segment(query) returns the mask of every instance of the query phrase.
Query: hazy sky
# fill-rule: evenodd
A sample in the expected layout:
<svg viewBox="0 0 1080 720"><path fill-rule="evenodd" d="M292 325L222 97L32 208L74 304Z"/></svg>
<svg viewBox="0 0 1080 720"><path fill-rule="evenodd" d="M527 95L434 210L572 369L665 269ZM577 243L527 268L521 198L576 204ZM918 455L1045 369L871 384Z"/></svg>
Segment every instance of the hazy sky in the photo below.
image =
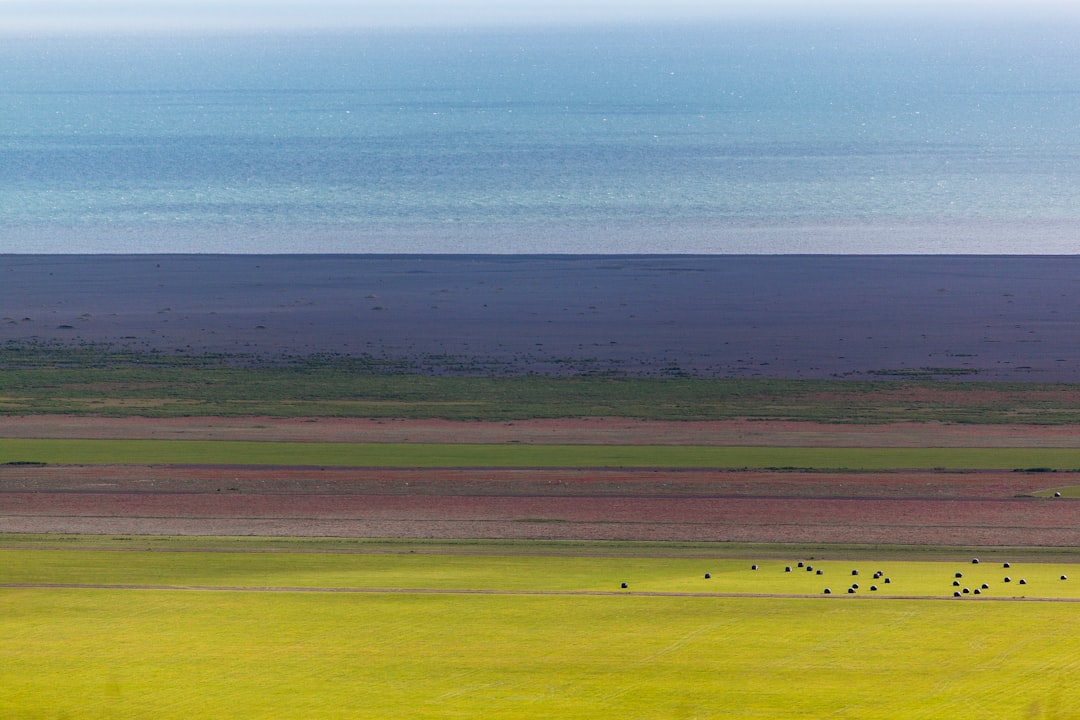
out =
<svg viewBox="0 0 1080 720"><path fill-rule="evenodd" d="M75 33L216 30L256 30L282 28L427 27L687 21L744 17L846 16L875 14L912 15L969 14L973 17L1016 12L1028 17L1034 14L1077 14L1075 0L871 0L0 0L0 34Z"/></svg>

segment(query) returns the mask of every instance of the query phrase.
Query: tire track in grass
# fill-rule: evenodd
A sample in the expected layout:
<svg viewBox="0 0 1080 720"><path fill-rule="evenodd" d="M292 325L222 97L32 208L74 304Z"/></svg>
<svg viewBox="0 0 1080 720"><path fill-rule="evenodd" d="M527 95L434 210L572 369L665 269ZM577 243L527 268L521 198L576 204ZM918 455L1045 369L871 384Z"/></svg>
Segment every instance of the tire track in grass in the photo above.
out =
<svg viewBox="0 0 1080 720"><path fill-rule="evenodd" d="M957 598L941 595L838 595L826 597L822 594L788 593L737 593L670 591L594 590L506 590L455 588L417 588L395 587L386 588L348 587L176 585L81 583L0 583L0 589L28 589L205 592L347 594L359 594L483 595L515 596L630 597L740 598L755 599L823 599L831 601L864 602L904 600L958 602ZM1080 603L1080 598L992 597L967 598L959 602L1045 602Z"/></svg>

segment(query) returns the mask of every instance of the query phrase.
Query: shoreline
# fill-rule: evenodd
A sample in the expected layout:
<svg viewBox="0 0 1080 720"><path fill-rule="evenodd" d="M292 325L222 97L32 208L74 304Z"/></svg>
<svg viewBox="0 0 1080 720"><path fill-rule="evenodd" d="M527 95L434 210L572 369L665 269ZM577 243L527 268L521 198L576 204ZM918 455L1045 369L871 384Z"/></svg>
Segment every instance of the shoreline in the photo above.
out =
<svg viewBox="0 0 1080 720"><path fill-rule="evenodd" d="M436 256L492 255L505 256L662 256L667 255L736 256L835 255L854 256L1072 256L1078 251L1076 218L917 220L872 218L844 220L791 217L771 220L649 217L630 220L616 219L569 221L548 220L373 223L287 223L260 225L194 223L160 226L115 222L74 227L33 224L0 226L6 254L29 255L176 255L381 255ZM288 252L276 252L275 247L289 247Z"/></svg>

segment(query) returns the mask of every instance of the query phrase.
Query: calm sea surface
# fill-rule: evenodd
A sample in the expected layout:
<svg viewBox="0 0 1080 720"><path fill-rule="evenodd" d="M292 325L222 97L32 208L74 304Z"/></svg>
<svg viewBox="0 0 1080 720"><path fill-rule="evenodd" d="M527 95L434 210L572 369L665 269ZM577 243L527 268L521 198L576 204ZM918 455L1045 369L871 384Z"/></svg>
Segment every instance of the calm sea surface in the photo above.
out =
<svg viewBox="0 0 1080 720"><path fill-rule="evenodd" d="M809 253L1075 253L1080 251L1080 27L861 25L760 25L511 32L407 32L340 35L150 38L5 39L0 46L0 252Z"/></svg>

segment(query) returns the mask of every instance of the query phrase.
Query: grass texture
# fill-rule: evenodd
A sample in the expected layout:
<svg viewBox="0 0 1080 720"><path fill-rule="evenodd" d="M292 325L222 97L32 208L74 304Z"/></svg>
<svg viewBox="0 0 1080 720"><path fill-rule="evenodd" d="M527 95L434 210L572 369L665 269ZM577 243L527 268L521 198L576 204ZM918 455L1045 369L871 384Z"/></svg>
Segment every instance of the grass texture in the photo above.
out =
<svg viewBox="0 0 1080 720"><path fill-rule="evenodd" d="M798 566L798 560L761 560L702 558L565 556L502 554L447 554L420 552L273 552L8 549L0 551L3 566L0 583L17 584L130 586L143 585L175 588L296 589L397 591L401 590L471 592L476 590L512 593L605 593L619 591L625 581L632 593L683 593L761 595L819 595L825 586L837 593L859 582L861 596L884 598L949 598L957 588L952 585L958 571L962 587L977 588L988 583L979 599L1031 598L1042 599L1080 599L1080 575L1071 581L1059 579L1074 570L1070 563L1015 561L1006 569L1001 562L970 563L962 560L804 560L813 570ZM887 584L872 577L878 570L892 581Z"/></svg>
<svg viewBox="0 0 1080 720"><path fill-rule="evenodd" d="M785 573L781 562L762 563L756 572L744 560L368 554L42 551L3 551L0 611L0 718L160 718L594 718L614 715L630 718L832 717L867 718L984 716L1002 718L1074 718L1080 697L1074 678L1080 638L1068 631L1076 603L937 599L871 599L870 595L791 597L643 594L647 592L790 592L822 580L811 573ZM955 571L997 573L1002 568L959 561L931 563L888 562L884 569L907 591L943 595ZM1072 586L1055 578L1063 567L1023 564L1010 570L1027 574L1033 595ZM98 582L99 588L11 587L13 582ZM824 578L851 581L849 562L829 561ZM193 590L203 584L241 588L287 587L288 591ZM150 590L110 587L113 583L144 583L186 588ZM376 592L311 592L314 587L367 588Z"/></svg>

